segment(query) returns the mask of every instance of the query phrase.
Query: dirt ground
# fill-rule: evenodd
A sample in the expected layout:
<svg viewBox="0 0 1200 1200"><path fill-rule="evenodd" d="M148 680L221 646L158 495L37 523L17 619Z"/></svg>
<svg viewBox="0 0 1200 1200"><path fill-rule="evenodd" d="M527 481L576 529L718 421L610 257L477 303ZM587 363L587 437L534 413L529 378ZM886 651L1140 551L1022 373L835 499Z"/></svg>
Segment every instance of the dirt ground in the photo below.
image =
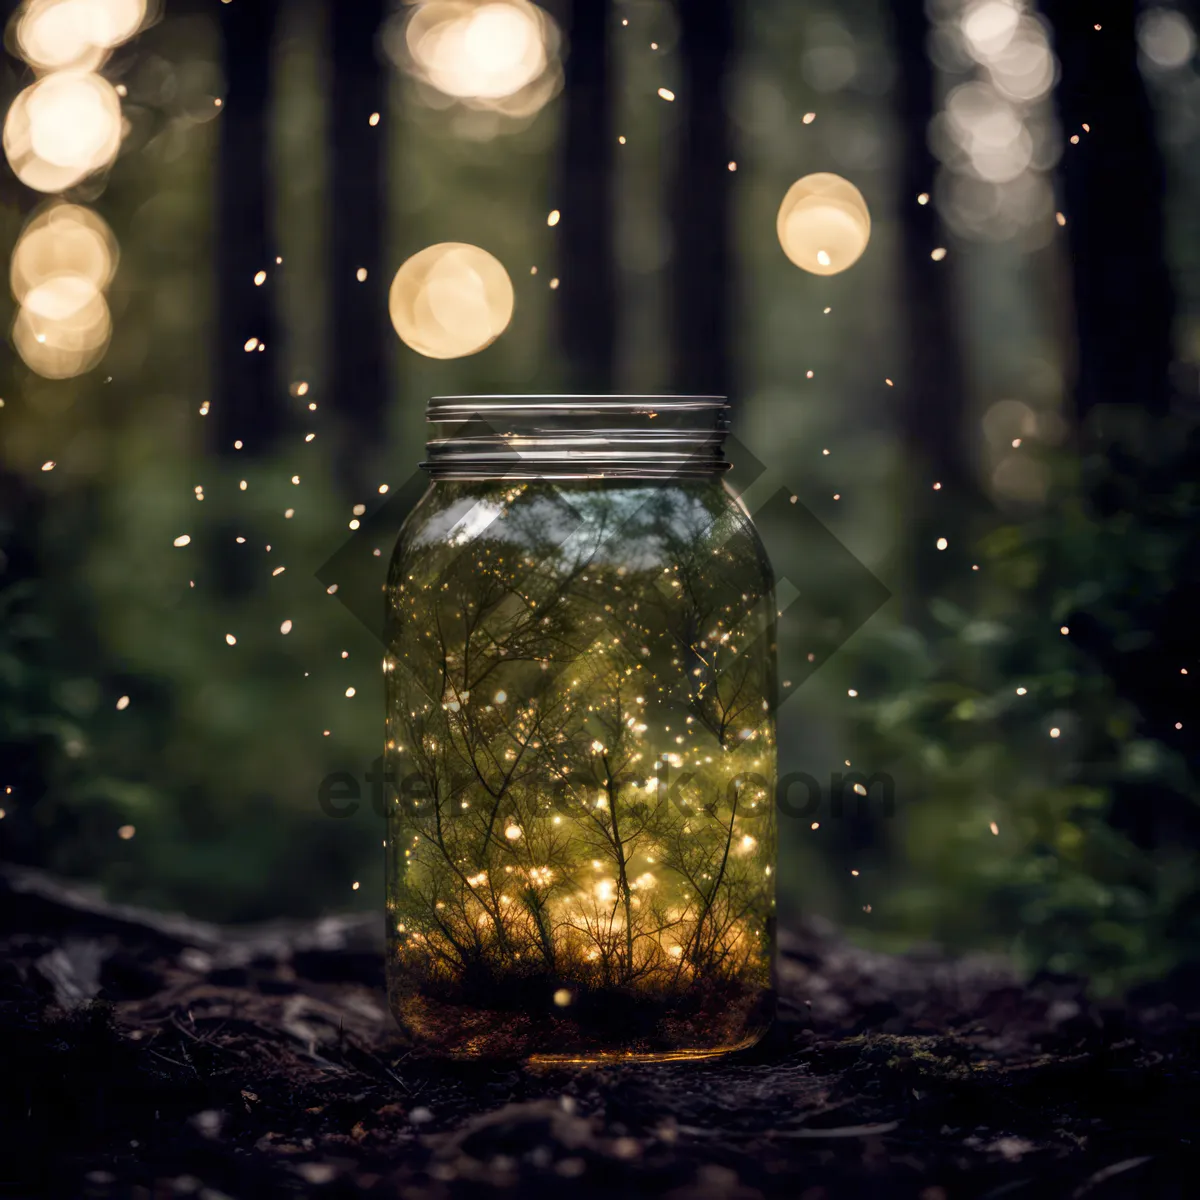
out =
<svg viewBox="0 0 1200 1200"><path fill-rule="evenodd" d="M898 1196L932 1200L971 1198L1200 1196L1200 994L1183 984L1146 990L1118 1008L1090 1004L1078 980L1042 978L1021 985L1002 961L982 957L951 960L932 952L893 957L864 952L817 923L781 934L779 1021L771 1039L748 1054L717 1061L596 1069L444 1066L421 1061L399 1047L383 1000L381 918L349 917L236 931L116 906L37 872L0 869L0 1196L257 1198L278 1196L456 1198L650 1196L689 1200Z"/></svg>

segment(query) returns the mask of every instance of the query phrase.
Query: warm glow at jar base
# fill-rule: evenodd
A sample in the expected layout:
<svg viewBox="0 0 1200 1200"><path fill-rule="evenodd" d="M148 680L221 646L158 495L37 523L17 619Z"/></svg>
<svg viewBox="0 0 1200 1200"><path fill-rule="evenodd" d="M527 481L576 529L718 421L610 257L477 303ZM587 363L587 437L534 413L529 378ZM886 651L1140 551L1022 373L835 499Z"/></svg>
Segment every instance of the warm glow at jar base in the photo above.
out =
<svg viewBox="0 0 1200 1200"><path fill-rule="evenodd" d="M782 248L789 259L803 269L817 275L833 275L845 270L861 257L870 239L870 217L865 200L855 186L839 176L829 173L816 173L800 179L789 188L780 207L777 218L777 234Z"/></svg>
<svg viewBox="0 0 1200 1200"><path fill-rule="evenodd" d="M488 252L467 243L438 243L409 258L396 273L389 294L389 309L393 325L404 344L428 357L442 359L462 357L482 351L506 329L513 314L514 294L511 280L503 265Z"/></svg>

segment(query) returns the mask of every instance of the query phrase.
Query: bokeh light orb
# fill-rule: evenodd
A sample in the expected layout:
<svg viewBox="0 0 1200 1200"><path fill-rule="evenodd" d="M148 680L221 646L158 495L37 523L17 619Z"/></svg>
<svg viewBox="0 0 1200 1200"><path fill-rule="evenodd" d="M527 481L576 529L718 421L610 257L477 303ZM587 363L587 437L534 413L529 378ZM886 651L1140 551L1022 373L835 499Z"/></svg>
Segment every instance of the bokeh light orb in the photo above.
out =
<svg viewBox="0 0 1200 1200"><path fill-rule="evenodd" d="M74 275L89 281L98 290L106 289L115 274L119 254L116 240L111 230L101 217L89 209L77 205L55 202L31 219L21 234L13 251L10 266L10 281L13 294L18 301L24 302L29 291L57 276Z"/></svg>
<svg viewBox="0 0 1200 1200"><path fill-rule="evenodd" d="M468 356L484 349L503 333L511 321L514 305L514 290L507 270L493 255L472 244L451 242L433 245L408 258L398 271L389 292L389 311L394 328L405 345L429 358L446 359Z"/></svg>
<svg viewBox="0 0 1200 1200"><path fill-rule="evenodd" d="M14 322L12 340L22 360L37 374L49 379L65 379L84 373L98 364L107 349L112 331L111 314L103 294L91 280L79 275L64 274L51 277L29 290Z"/></svg>
<svg viewBox="0 0 1200 1200"><path fill-rule="evenodd" d="M777 215L777 234L782 248L792 263L816 275L833 275L845 270L861 257L870 239L871 222L866 202L858 188L840 176L830 173L813 173L795 182L786 193Z"/></svg>
<svg viewBox="0 0 1200 1200"><path fill-rule="evenodd" d="M147 20L147 0L28 0L20 13L16 27L16 41L22 56L36 69L44 71L72 68L93 69L103 61L109 50L134 36Z"/></svg>
<svg viewBox="0 0 1200 1200"><path fill-rule="evenodd" d="M122 127L120 100L113 86L93 72L61 71L48 75L18 94L11 105L5 121L3 136L4 151L15 174L28 187L48 193L61 192L114 162L120 146Z"/></svg>
<svg viewBox="0 0 1200 1200"><path fill-rule="evenodd" d="M399 39L385 34L385 43L393 57L418 79L446 97L471 107L513 116L525 116L537 111L557 90L561 82L558 29L550 15L529 0L425 0L413 8L403 28L402 47Z"/></svg>

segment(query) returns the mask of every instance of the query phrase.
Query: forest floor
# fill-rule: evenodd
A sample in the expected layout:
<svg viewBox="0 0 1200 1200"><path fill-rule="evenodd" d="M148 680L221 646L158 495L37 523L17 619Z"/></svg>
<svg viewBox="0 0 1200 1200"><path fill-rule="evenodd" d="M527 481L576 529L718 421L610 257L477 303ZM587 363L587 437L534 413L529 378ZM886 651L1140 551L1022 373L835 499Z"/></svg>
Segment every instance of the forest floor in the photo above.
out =
<svg viewBox="0 0 1200 1200"><path fill-rule="evenodd" d="M953 960L932 952L895 957L865 952L815 923L780 936L780 1021L765 1045L725 1060L581 1069L435 1065L405 1054L394 1036L382 989L382 921L362 916L234 930L117 906L36 872L0 869L0 1196L260 1198L292 1196L421 1198L662 1196L680 1200L894 1196L928 1200L1200 1196L1200 1004L1156 988L1111 1009L1091 1003L1078 980L1042 978L1022 985L1002 961L981 957Z"/></svg>

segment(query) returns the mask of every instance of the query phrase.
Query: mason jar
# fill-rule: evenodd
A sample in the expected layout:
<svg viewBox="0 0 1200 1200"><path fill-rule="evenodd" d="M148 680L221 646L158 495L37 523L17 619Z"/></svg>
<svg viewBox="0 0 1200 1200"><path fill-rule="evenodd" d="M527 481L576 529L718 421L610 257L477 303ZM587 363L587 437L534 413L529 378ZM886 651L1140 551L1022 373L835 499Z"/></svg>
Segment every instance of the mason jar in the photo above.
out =
<svg viewBox="0 0 1200 1200"><path fill-rule="evenodd" d="M433 482L400 531L388 576L386 763L397 792L388 817L388 999L413 1050L442 1057L584 1062L702 1057L750 1046L765 1032L773 1012L776 733L775 608L771 567L749 514L723 481L728 405L720 396L469 396L432 399L426 469Z"/></svg>

